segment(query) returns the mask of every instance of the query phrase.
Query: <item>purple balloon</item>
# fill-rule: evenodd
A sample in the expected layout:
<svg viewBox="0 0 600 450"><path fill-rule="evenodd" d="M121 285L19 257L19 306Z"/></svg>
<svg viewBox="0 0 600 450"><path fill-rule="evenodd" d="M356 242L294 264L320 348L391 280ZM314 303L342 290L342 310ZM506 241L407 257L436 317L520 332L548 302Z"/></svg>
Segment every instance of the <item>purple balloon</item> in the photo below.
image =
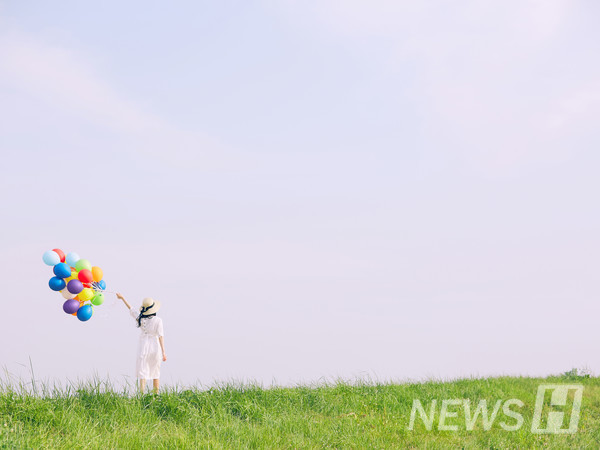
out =
<svg viewBox="0 0 600 450"><path fill-rule="evenodd" d="M70 299L70 300L65 301L63 305L63 309L65 313L70 314L76 313L79 308L80 303L79 302L79 301L74 299Z"/></svg>
<svg viewBox="0 0 600 450"><path fill-rule="evenodd" d="M83 289L84 288L82 283L78 280L71 280L67 285L67 287L68 291L72 294L76 294L80 293Z"/></svg>

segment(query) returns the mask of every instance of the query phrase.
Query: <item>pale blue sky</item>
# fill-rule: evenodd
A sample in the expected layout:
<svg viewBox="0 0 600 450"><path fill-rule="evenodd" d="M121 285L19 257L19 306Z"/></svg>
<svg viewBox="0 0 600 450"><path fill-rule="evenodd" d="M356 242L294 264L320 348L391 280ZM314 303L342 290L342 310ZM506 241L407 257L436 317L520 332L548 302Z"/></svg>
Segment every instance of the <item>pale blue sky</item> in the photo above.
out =
<svg viewBox="0 0 600 450"><path fill-rule="evenodd" d="M124 309L110 298L86 324L62 313L62 297L47 288L50 271L41 261L43 251L56 247L76 252L103 268L109 290L119 290L137 306L146 295L162 300L168 358L162 377L170 383L238 379L286 383L330 377L368 376L391 379L499 374L547 374L584 366L600 373L598 318L599 192L600 32L596 24L600 6L592 1L402 2L378 1L138 2L0 2L0 127L3 260L0 265L4 290L1 362L11 373L22 374L31 355L38 376L54 379L132 375L137 333Z"/></svg>

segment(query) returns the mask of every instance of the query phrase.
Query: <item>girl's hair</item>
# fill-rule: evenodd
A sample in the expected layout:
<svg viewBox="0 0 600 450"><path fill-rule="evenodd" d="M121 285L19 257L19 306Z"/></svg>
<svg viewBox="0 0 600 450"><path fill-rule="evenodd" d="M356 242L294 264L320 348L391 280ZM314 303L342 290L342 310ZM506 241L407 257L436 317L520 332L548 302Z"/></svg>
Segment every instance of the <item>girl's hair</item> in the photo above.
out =
<svg viewBox="0 0 600 450"><path fill-rule="evenodd" d="M140 313L137 319L138 327L138 328L141 327L141 319L144 318L148 318L154 316L156 316L156 313L149 314L145 314L145 312L152 308L154 306L154 302L153 304L147 307L143 307L141 308Z"/></svg>

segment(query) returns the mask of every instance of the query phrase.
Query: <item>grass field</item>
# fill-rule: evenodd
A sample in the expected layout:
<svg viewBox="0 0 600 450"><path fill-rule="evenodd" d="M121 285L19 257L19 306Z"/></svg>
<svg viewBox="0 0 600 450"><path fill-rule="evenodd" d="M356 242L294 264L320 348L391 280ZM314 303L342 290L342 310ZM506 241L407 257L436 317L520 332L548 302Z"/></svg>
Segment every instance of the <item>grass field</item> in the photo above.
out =
<svg viewBox="0 0 600 450"><path fill-rule="evenodd" d="M543 379L507 377L407 384L344 383L286 388L263 388L256 386L223 386L206 390L168 390L158 395L129 395L123 392L115 392L101 383L80 388L33 394L5 386L0 394L0 447L138 448L182 448L199 447L222 448L426 448L464 447L469 448L529 448L533 447L576 448L598 448L600 444L600 379L565 375ZM584 385L578 432L564 435L531 433L531 426L538 386L550 383ZM518 420L506 415L501 408L490 429L485 431L482 416L475 421L472 432L466 428L464 408L452 406L444 424L458 427L457 431L438 430L441 402L445 399L469 399L472 413L480 400L486 400L491 414L497 400L517 399L523 402L523 407L512 406L524 419L519 431L505 431L501 424L516 426ZM419 399L428 414L433 399L437 399L437 413L431 430L417 417L413 431L408 428L414 399ZM552 411L563 411L570 418L569 400L566 407L553 407ZM548 410L551 391L544 399Z"/></svg>

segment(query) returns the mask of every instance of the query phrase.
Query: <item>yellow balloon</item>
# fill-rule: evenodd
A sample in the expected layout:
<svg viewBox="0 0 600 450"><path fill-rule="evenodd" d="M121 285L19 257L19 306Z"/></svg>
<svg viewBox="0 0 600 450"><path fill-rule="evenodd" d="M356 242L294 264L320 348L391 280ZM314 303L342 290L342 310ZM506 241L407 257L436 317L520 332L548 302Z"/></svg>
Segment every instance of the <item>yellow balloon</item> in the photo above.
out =
<svg viewBox="0 0 600 450"><path fill-rule="evenodd" d="M79 300L84 302L90 300L92 297L93 299L94 294L93 290L89 288L86 288L82 290L78 295Z"/></svg>
<svg viewBox="0 0 600 450"><path fill-rule="evenodd" d="M71 276L67 278L64 279L65 283L67 283L67 285L69 281L78 279L78 272L73 269L72 268Z"/></svg>
<svg viewBox="0 0 600 450"><path fill-rule="evenodd" d="M93 279L94 282L98 282L102 280L103 276L103 272L101 268L95 266L91 268Z"/></svg>

